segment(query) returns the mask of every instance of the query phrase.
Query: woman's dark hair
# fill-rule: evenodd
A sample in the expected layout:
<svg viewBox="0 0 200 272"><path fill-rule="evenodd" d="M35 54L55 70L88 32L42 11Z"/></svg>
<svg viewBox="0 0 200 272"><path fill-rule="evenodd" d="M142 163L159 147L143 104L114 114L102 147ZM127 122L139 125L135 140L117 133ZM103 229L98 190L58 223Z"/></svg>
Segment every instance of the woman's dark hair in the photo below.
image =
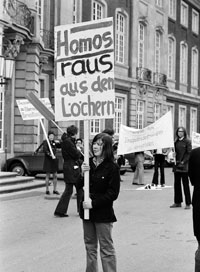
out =
<svg viewBox="0 0 200 272"><path fill-rule="evenodd" d="M48 136L52 134L55 136L55 133L52 131L48 131Z"/></svg>
<svg viewBox="0 0 200 272"><path fill-rule="evenodd" d="M177 128L176 133L176 137L179 138L178 136L178 132L180 129L183 130L184 134L184 138L187 138L187 134L186 129L182 126L181 126Z"/></svg>
<svg viewBox="0 0 200 272"><path fill-rule="evenodd" d="M77 138L76 141L76 143L80 141L82 144L83 142L83 140L81 138Z"/></svg>
<svg viewBox="0 0 200 272"><path fill-rule="evenodd" d="M67 128L67 132L68 136L73 136L77 134L78 132L78 128L76 126L72 125L68 127Z"/></svg>
<svg viewBox="0 0 200 272"><path fill-rule="evenodd" d="M103 146L102 153L105 160L114 160L113 150L112 145L112 138L106 133L100 133L98 134L94 137L92 141L92 147L93 145L93 144L97 142L98 140L102 140ZM93 155L94 155L93 151L93 147L92 150Z"/></svg>
<svg viewBox="0 0 200 272"><path fill-rule="evenodd" d="M111 136L114 136L115 133L113 129L109 128L107 128L103 130L102 133L105 133Z"/></svg>

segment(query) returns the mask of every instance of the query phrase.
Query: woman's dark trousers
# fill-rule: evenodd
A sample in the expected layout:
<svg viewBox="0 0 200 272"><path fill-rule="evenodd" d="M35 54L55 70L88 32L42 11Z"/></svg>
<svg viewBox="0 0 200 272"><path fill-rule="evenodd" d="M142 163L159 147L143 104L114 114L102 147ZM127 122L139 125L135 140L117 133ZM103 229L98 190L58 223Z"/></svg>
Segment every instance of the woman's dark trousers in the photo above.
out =
<svg viewBox="0 0 200 272"><path fill-rule="evenodd" d="M80 200L82 193L82 191L81 190L77 191L76 184L70 183L65 183L65 189L61 197L55 210L55 213L66 214L68 210L69 202L73 193L73 186L75 186L77 195L77 212L79 212L79 206Z"/></svg>
<svg viewBox="0 0 200 272"><path fill-rule="evenodd" d="M189 183L188 174L187 172L177 172L175 173L174 174L174 203L178 204L183 202L182 191L181 185L181 181L182 179L184 193L185 197L185 201L186 205L190 205L191 203L191 199Z"/></svg>

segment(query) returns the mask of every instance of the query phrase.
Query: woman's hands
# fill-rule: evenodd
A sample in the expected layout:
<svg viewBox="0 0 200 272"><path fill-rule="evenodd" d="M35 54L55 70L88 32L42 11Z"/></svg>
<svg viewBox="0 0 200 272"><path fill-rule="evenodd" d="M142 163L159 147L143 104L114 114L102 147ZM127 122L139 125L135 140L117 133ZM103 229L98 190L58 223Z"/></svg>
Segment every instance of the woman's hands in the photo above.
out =
<svg viewBox="0 0 200 272"><path fill-rule="evenodd" d="M83 208L86 209L92 209L92 201L89 197L89 199L85 201L83 201Z"/></svg>
<svg viewBox="0 0 200 272"><path fill-rule="evenodd" d="M82 172L83 173L90 170L90 166L84 162L83 162L81 166Z"/></svg>

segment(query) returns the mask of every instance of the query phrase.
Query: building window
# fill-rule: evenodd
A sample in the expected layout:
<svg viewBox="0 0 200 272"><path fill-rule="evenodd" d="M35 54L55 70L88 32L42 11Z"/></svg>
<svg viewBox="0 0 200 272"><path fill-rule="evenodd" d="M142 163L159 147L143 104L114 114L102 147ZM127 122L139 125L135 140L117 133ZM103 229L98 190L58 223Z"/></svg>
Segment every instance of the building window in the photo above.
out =
<svg viewBox="0 0 200 272"><path fill-rule="evenodd" d="M43 21L44 13L44 0L37 0L36 3L36 8L40 23L40 32L42 36L43 34L43 29L44 27L43 28L44 19Z"/></svg>
<svg viewBox="0 0 200 272"><path fill-rule="evenodd" d="M77 23L77 1L75 0L73 0L73 22L74 24Z"/></svg>
<svg viewBox="0 0 200 272"><path fill-rule="evenodd" d="M181 3L181 17L180 15L181 19L181 24L186 27L188 26L188 6L183 0Z"/></svg>
<svg viewBox="0 0 200 272"><path fill-rule="evenodd" d="M191 83L192 87L198 87L198 50L195 48L192 49L192 54L191 69Z"/></svg>
<svg viewBox="0 0 200 272"><path fill-rule="evenodd" d="M178 126L182 126L186 128L186 107L184 106L179 106L179 121Z"/></svg>
<svg viewBox="0 0 200 272"><path fill-rule="evenodd" d="M168 103L167 106L167 112L170 111L171 111L172 117L172 122L174 125L174 104Z"/></svg>
<svg viewBox="0 0 200 272"><path fill-rule="evenodd" d="M105 18L107 14L107 8L106 10L107 6L105 0L94 1L94 0L92 2L92 20L96 20Z"/></svg>
<svg viewBox="0 0 200 272"><path fill-rule="evenodd" d="M195 108L191 108L190 111L190 136L192 136L192 132L197 132L197 109Z"/></svg>
<svg viewBox="0 0 200 272"><path fill-rule="evenodd" d="M156 31L155 38L155 72L160 72L160 62L161 46L161 33L158 31Z"/></svg>
<svg viewBox="0 0 200 272"><path fill-rule="evenodd" d="M154 122L158 120L160 118L161 114L161 105L157 103L155 104L154 105Z"/></svg>
<svg viewBox="0 0 200 272"><path fill-rule="evenodd" d="M136 122L137 122L136 127L138 129L142 129L144 126L144 101L140 100L137 101L137 106L136 119L137 117Z"/></svg>
<svg viewBox="0 0 200 272"><path fill-rule="evenodd" d="M5 115L4 110L4 90L0 85L0 151L3 151L4 147L4 113Z"/></svg>
<svg viewBox="0 0 200 272"><path fill-rule="evenodd" d="M169 16L174 19L176 19L176 0L169 0Z"/></svg>
<svg viewBox="0 0 200 272"><path fill-rule="evenodd" d="M119 135L120 125L123 124L124 116L125 102L124 104L125 100L124 102L125 99L121 97L116 97L115 100L115 121L114 125L115 133Z"/></svg>
<svg viewBox="0 0 200 272"><path fill-rule="evenodd" d="M191 108L190 111L190 137L192 136L192 132L197 132L197 109L195 108Z"/></svg>
<svg viewBox="0 0 200 272"><path fill-rule="evenodd" d="M169 38L168 41L168 78L171 79L175 79L175 42L173 38Z"/></svg>
<svg viewBox="0 0 200 272"><path fill-rule="evenodd" d="M125 40L125 18L123 14L118 12L116 16L116 47L115 51L116 55L116 61L122 63L124 63L124 58Z"/></svg>
<svg viewBox="0 0 200 272"><path fill-rule="evenodd" d="M192 9L192 31L197 34L199 33L199 14L196 10Z"/></svg>
<svg viewBox="0 0 200 272"><path fill-rule="evenodd" d="M163 5L163 1L161 0L156 0L156 4L158 7L162 7Z"/></svg>
<svg viewBox="0 0 200 272"><path fill-rule="evenodd" d="M82 5L82 0L73 0L73 12L72 16L73 16L72 20L73 24L81 22Z"/></svg>
<svg viewBox="0 0 200 272"><path fill-rule="evenodd" d="M138 33L138 67L144 67L144 57L145 41L145 28L144 24L140 23L139 22Z"/></svg>
<svg viewBox="0 0 200 272"><path fill-rule="evenodd" d="M188 60L187 62L188 54L187 45L185 43L181 43L180 48L180 83L186 84L187 82L187 66Z"/></svg>
<svg viewBox="0 0 200 272"><path fill-rule="evenodd" d="M101 122L100 119L92 119L94 120L90 120L90 131L91 135L93 135L101 132L102 130Z"/></svg>

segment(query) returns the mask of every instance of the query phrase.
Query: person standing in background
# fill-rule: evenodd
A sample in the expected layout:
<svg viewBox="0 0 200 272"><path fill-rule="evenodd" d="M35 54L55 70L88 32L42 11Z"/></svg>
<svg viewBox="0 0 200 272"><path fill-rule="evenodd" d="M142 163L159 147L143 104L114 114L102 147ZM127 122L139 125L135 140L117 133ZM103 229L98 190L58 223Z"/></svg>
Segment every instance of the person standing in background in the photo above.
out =
<svg viewBox="0 0 200 272"><path fill-rule="evenodd" d="M135 160L136 166L135 170L132 184L135 185L144 185L144 153L143 151L141 152L135 152Z"/></svg>
<svg viewBox="0 0 200 272"><path fill-rule="evenodd" d="M50 195L49 186L50 175L52 172L53 178L53 194L59 195L59 193L57 190L57 176L58 164L58 160L56 157L56 151L57 147L60 147L60 143L56 143L54 139L55 135L53 131L49 131L48 134L48 139L53 153L55 157L56 158L52 158L52 157L47 140L44 140L43 143L43 151L45 155L44 158L43 171L46 172L45 183L46 181L46 194L49 195Z"/></svg>
<svg viewBox="0 0 200 272"><path fill-rule="evenodd" d="M190 181L194 188L193 193L192 199L193 213L193 224L194 236L196 237L198 244L198 248L195 254L195 272L200 272L200 147L199 147L192 150L190 156L189 160L188 173L190 180Z"/></svg>
<svg viewBox="0 0 200 272"><path fill-rule="evenodd" d="M159 172L158 173L160 167L160 183L161 187L164 187L165 185L165 175L164 171L165 157L167 155L168 151L168 149L164 148L166 149L162 148L164 149L157 149L153 151L154 159L154 173L152 181L152 185L155 186L159 185L158 184Z"/></svg>
<svg viewBox="0 0 200 272"><path fill-rule="evenodd" d="M186 204L185 209L190 209L191 201L188 173L188 164L190 153L192 148L191 146L191 142L187 137L186 129L182 126L177 128L176 135L175 144L174 142L175 150L175 160L176 162L174 166L174 204L171 205L170 208L174 208L181 207L181 204L183 200L182 194L181 181L182 181L184 191L185 199Z"/></svg>
<svg viewBox="0 0 200 272"><path fill-rule="evenodd" d="M69 202L73 192L73 189L74 185L77 189L76 185L80 177L80 165L79 160L81 156L81 152L77 149L76 144L76 139L78 131L77 127L73 125L72 125L67 128L67 134L65 133L62 135L61 140L61 144L62 154L64 161L63 168L65 187L65 189L61 197L55 210L54 215L60 217L68 217L67 213ZM79 202L80 204L79 191L78 193L76 189L77 197L77 212L79 209Z"/></svg>

